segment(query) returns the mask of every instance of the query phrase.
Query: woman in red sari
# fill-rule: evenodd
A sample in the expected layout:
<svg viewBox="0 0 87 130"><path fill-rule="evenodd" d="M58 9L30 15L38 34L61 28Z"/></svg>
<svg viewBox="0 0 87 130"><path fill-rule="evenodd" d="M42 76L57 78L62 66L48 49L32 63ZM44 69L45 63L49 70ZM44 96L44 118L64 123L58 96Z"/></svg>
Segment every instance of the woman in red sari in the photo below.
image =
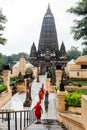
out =
<svg viewBox="0 0 87 130"><path fill-rule="evenodd" d="M40 122L41 116L41 115L43 112L42 105L41 107L40 102L37 102L33 109L34 109L35 116L37 120L37 122Z"/></svg>

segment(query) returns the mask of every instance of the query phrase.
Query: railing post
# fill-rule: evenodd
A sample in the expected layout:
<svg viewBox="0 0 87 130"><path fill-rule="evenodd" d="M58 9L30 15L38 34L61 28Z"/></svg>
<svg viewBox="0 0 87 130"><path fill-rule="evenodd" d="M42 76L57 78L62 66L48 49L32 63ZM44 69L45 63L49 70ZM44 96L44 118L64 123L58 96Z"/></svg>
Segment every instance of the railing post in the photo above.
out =
<svg viewBox="0 0 87 130"><path fill-rule="evenodd" d="M15 130L17 130L17 113L15 111Z"/></svg>
<svg viewBox="0 0 87 130"><path fill-rule="evenodd" d="M22 130L22 112L20 112L20 130Z"/></svg>
<svg viewBox="0 0 87 130"><path fill-rule="evenodd" d="M24 129L26 125L25 122L25 117L26 115L24 111Z"/></svg>
<svg viewBox="0 0 87 130"><path fill-rule="evenodd" d="M8 111L8 118L7 116L8 120L8 130L10 130L10 113Z"/></svg>
<svg viewBox="0 0 87 130"><path fill-rule="evenodd" d="M28 126L28 110L27 112L27 128Z"/></svg>

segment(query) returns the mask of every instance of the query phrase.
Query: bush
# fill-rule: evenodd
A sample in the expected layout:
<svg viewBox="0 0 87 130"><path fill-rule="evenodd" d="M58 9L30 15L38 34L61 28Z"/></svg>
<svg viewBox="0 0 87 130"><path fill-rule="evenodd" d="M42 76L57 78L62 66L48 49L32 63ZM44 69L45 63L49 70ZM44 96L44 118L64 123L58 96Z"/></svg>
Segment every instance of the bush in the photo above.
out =
<svg viewBox="0 0 87 130"><path fill-rule="evenodd" d="M52 85L55 85L56 81L56 79L55 68L53 67L49 69L50 76Z"/></svg>
<svg viewBox="0 0 87 130"><path fill-rule="evenodd" d="M78 91L70 93L67 93L65 98L66 104L66 106L81 107L81 97L83 94L87 94L87 91L82 90L78 90Z"/></svg>
<svg viewBox="0 0 87 130"><path fill-rule="evenodd" d="M57 91L61 88L58 86L56 86L55 89Z"/></svg>
<svg viewBox="0 0 87 130"><path fill-rule="evenodd" d="M11 86L16 83L19 79L16 77L12 77L14 78L10 78L10 86Z"/></svg>
<svg viewBox="0 0 87 130"><path fill-rule="evenodd" d="M7 86L2 84L1 86L0 84L0 93L6 90L7 88Z"/></svg>

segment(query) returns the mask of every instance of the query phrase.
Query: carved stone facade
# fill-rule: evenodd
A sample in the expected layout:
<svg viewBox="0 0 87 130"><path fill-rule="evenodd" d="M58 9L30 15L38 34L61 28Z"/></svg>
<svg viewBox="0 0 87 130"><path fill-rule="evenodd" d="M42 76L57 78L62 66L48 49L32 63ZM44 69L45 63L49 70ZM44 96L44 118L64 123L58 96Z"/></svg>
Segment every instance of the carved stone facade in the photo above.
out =
<svg viewBox="0 0 87 130"><path fill-rule="evenodd" d="M59 65L62 66L65 64L66 56L66 52L65 47L63 41L60 48L60 51L59 48L56 29L55 23L55 20L50 8L50 5L48 5L47 11L43 19L41 31L40 36L38 47L38 49L36 52L36 47L34 43L33 44L31 48L30 56L29 61L32 64L36 66L39 66L40 68L40 73L42 74L46 73L44 72L51 67L53 67L57 68Z"/></svg>

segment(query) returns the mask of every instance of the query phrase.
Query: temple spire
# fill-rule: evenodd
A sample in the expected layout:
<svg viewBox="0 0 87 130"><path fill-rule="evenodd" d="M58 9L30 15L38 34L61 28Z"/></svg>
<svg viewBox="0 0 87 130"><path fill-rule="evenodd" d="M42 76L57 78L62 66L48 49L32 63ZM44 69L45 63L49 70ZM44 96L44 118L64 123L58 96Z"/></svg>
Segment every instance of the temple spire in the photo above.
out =
<svg viewBox="0 0 87 130"><path fill-rule="evenodd" d="M48 3L48 8L50 8L50 3Z"/></svg>

